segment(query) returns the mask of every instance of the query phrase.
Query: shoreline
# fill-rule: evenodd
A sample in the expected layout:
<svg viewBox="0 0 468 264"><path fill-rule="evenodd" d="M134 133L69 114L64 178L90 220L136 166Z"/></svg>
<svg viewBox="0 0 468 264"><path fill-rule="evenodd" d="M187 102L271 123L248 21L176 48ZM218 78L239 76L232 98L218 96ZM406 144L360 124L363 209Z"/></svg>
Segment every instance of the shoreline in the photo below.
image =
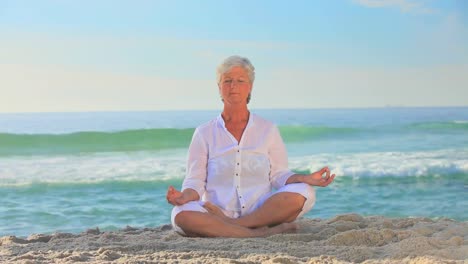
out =
<svg viewBox="0 0 468 264"><path fill-rule="evenodd" d="M426 218L388 218L381 216L372 216L364 217L357 214L347 214L328 219L314 219L304 218L297 221L300 227L296 233L279 234L265 238L247 238L243 239L223 238L191 238L183 237L174 232L169 224L153 228L135 228L129 227L116 231L108 231L102 232L98 229L90 229L79 234L59 233L48 235L34 234L25 239L12 236L0 237L0 263L73 263L77 262L96 263L217 263L221 262L234 263L408 263L468 263L468 221L462 222L444 218L436 220Z"/></svg>

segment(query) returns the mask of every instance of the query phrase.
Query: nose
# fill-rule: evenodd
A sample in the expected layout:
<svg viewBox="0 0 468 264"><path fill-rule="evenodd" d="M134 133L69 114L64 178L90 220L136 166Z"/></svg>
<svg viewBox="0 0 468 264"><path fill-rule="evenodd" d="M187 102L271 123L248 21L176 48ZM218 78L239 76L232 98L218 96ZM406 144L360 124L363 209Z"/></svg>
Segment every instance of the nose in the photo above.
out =
<svg viewBox="0 0 468 264"><path fill-rule="evenodd" d="M232 80L230 86L233 87L237 87L238 85L238 81L236 80Z"/></svg>

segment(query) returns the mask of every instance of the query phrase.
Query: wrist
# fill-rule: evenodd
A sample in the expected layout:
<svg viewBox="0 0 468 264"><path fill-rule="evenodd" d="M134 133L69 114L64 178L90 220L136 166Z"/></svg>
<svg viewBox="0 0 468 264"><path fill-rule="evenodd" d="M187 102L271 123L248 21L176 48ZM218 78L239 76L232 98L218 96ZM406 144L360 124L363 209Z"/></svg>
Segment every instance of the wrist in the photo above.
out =
<svg viewBox="0 0 468 264"><path fill-rule="evenodd" d="M193 189L189 188L183 191L183 196L184 200L188 202L190 201L194 201L199 200L199 196L198 192Z"/></svg>
<svg viewBox="0 0 468 264"><path fill-rule="evenodd" d="M305 178L307 176L303 174L299 174L298 177L298 183L304 183L305 182Z"/></svg>
<svg viewBox="0 0 468 264"><path fill-rule="evenodd" d="M295 175L290 176L287 181L286 184L297 183L303 183L304 181L304 175L302 174L293 174Z"/></svg>

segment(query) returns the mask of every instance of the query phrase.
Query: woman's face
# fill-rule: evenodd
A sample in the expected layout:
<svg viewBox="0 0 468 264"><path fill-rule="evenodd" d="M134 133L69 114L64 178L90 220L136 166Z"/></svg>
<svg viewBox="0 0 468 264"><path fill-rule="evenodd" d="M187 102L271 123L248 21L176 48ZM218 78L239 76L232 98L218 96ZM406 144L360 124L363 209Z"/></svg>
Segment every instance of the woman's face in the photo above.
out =
<svg viewBox="0 0 468 264"><path fill-rule="evenodd" d="M224 101L224 103L235 104L244 103L242 104L247 104L247 98L252 88L252 84L249 79L247 71L241 67L237 66L232 68L221 76L219 87L220 94Z"/></svg>

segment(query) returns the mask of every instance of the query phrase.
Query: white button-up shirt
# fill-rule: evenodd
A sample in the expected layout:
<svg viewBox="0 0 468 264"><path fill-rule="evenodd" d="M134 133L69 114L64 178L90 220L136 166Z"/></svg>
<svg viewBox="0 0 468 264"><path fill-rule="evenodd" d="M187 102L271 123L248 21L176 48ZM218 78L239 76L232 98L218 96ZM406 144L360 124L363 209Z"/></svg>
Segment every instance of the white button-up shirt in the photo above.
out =
<svg viewBox="0 0 468 264"><path fill-rule="evenodd" d="M251 113L248 123L244 131L240 142L226 129L224 121L221 115L207 123L196 128L188 152L187 173L182 186L182 190L190 188L198 192L203 201L210 201L224 210L243 215L252 211L259 199L272 192L272 188L278 189L284 185L289 177L294 174L288 169L288 165L286 149L277 127L273 123Z"/></svg>

